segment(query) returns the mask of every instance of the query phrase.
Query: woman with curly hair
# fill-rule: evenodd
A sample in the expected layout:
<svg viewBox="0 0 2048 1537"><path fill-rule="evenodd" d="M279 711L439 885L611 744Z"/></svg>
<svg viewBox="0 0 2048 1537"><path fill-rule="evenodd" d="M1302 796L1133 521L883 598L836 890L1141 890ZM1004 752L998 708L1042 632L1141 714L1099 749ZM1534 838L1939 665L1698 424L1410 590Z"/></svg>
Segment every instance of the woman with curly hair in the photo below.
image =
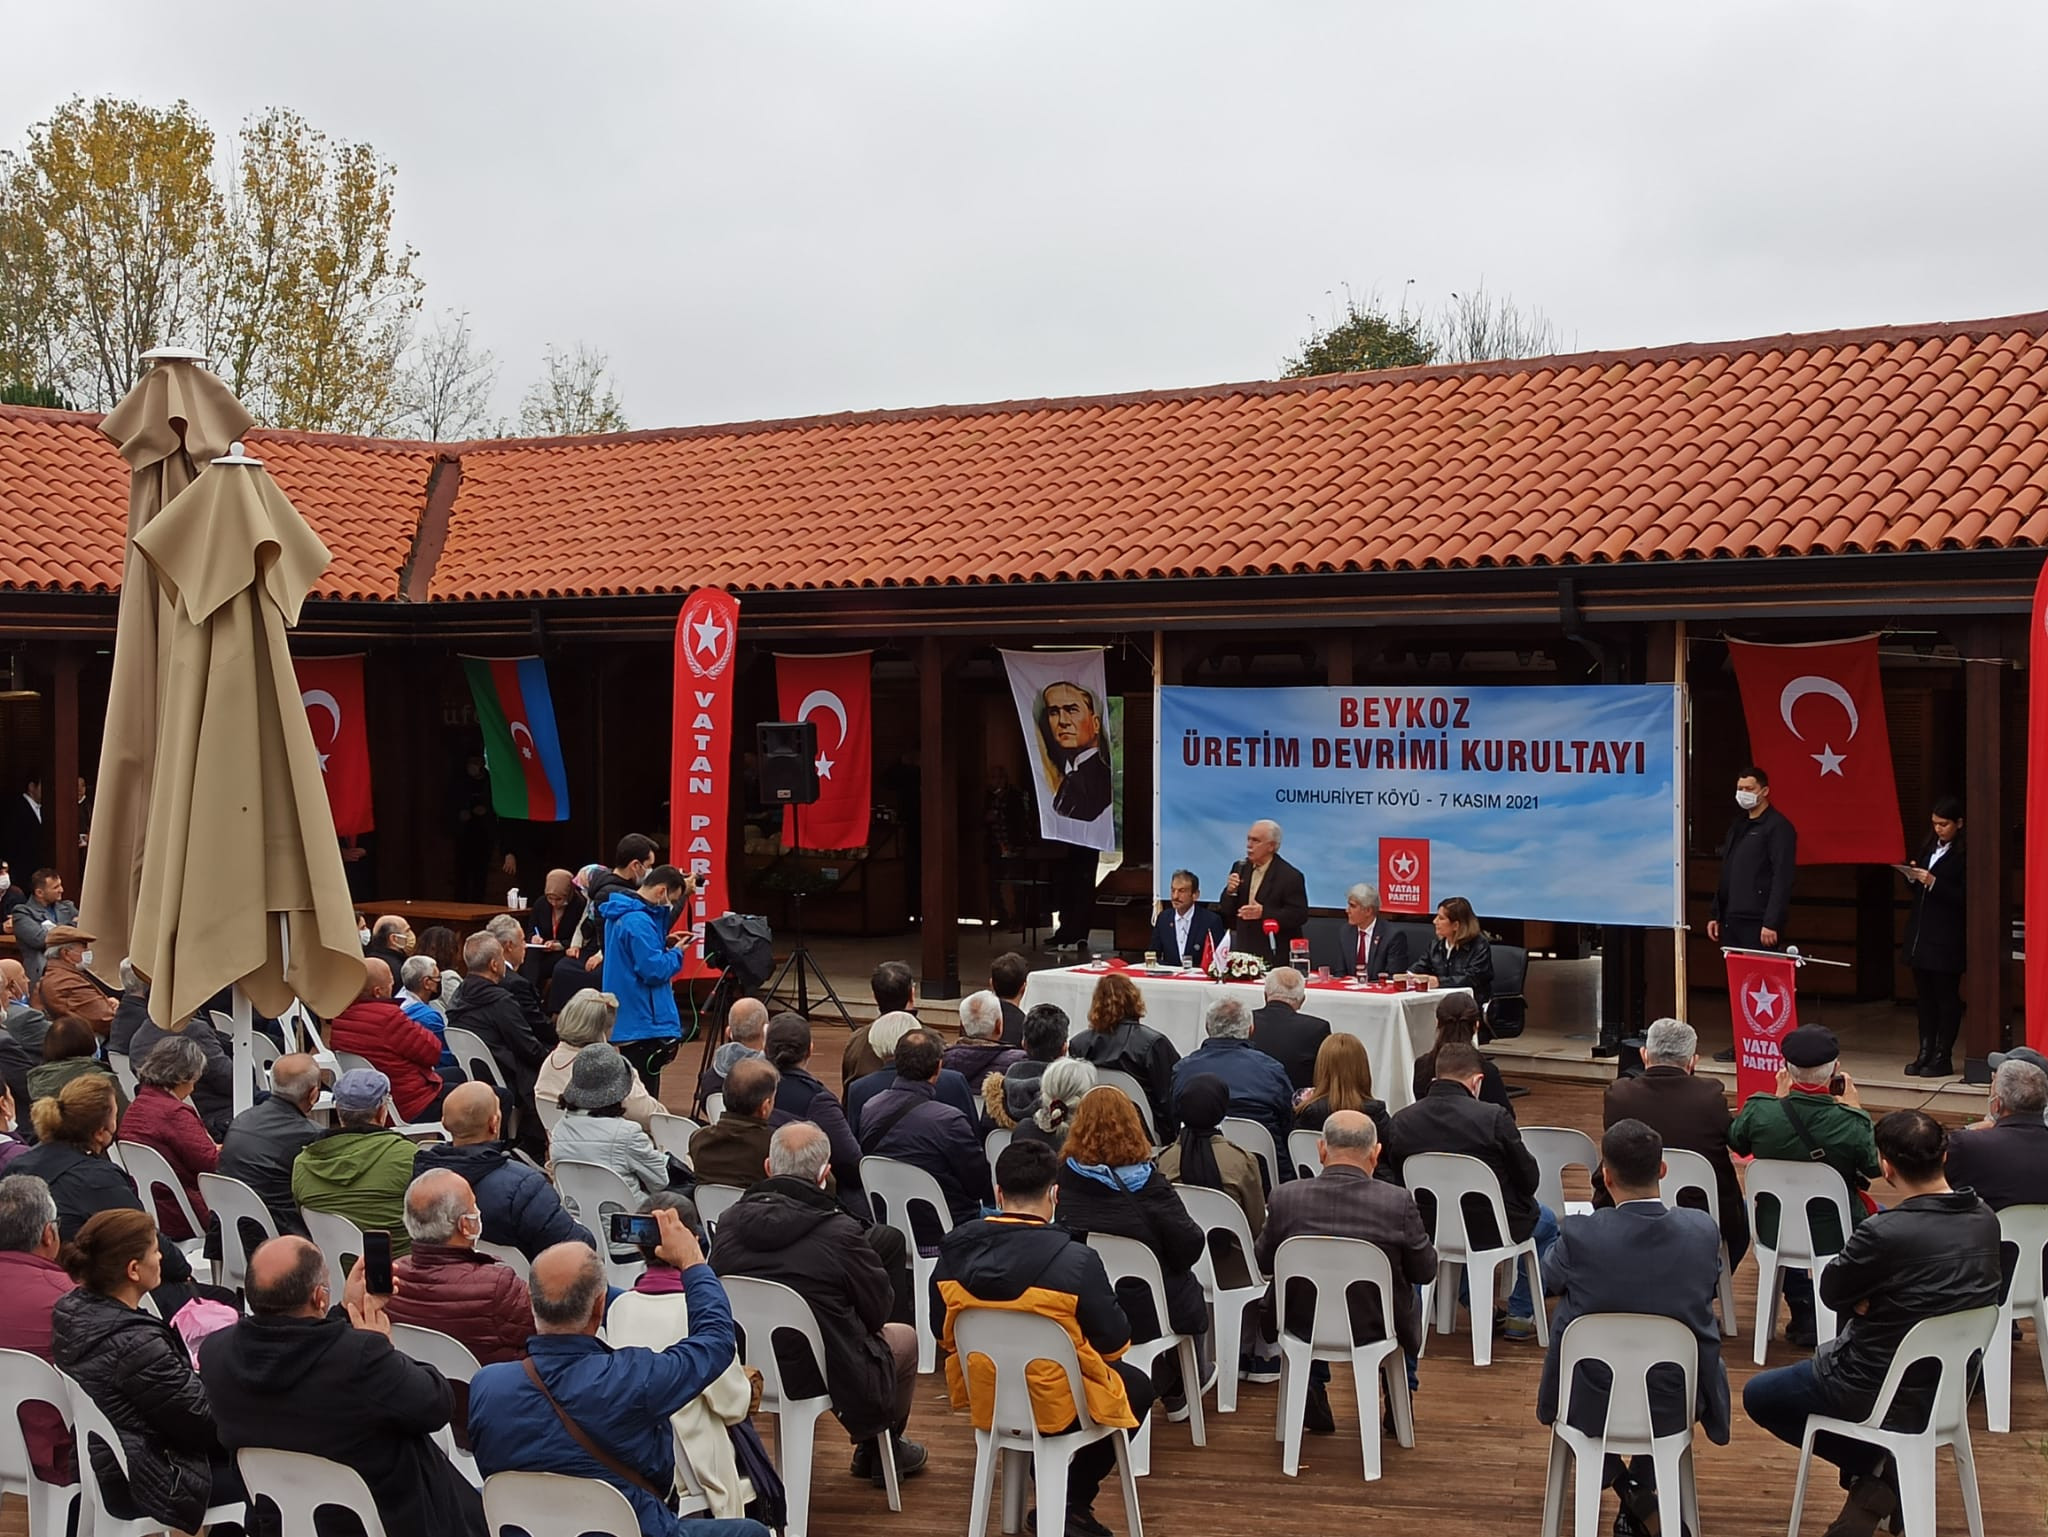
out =
<svg viewBox="0 0 2048 1537"><path fill-rule="evenodd" d="M1087 1029L1075 1034L1069 1044L1069 1055L1093 1062L1099 1071L1121 1071L1132 1075L1144 1088L1154 1124L1162 1138L1172 1140L1179 1126L1173 1111L1173 1071L1181 1056L1167 1036L1143 1023L1145 1004L1141 991L1129 977L1112 971L1100 979L1091 998Z"/></svg>

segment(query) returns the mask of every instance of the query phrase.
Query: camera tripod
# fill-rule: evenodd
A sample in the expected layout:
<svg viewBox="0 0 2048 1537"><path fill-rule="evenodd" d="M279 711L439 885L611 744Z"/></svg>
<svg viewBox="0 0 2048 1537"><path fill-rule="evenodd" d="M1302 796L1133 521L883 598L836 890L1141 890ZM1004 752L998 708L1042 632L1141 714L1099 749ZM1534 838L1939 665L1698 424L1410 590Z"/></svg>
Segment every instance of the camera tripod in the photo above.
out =
<svg viewBox="0 0 2048 1537"><path fill-rule="evenodd" d="M777 999L793 976L795 985L795 1012L808 1020L811 1016L809 982L814 977L820 997L818 1005L821 1009L828 1003L849 1029L855 1028L847 1009L805 943L802 917L804 897L801 887L791 887L791 928L793 936L792 951L763 994L764 1001ZM793 828L792 851L801 847L801 806L791 806Z"/></svg>

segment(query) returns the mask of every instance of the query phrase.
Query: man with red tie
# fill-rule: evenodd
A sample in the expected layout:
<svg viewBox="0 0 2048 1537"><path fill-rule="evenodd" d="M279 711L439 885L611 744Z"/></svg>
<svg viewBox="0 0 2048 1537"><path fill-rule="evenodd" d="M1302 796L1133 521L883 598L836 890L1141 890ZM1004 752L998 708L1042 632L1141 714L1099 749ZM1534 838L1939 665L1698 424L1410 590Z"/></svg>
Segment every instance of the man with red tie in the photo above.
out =
<svg viewBox="0 0 2048 1537"><path fill-rule="evenodd" d="M1410 967L1412 958L1408 936L1382 921L1378 888L1363 882L1355 884L1347 891L1347 927L1325 953L1313 953L1322 946L1312 948L1312 962L1340 976L1363 972L1369 976L1404 974Z"/></svg>

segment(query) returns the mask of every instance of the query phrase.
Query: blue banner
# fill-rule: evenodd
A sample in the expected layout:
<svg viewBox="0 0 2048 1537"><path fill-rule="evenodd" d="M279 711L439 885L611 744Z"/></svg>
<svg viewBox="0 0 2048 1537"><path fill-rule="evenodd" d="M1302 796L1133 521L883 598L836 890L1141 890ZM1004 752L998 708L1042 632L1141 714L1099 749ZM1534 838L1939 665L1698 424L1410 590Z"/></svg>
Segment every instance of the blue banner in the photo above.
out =
<svg viewBox="0 0 2048 1537"><path fill-rule="evenodd" d="M1413 688L1163 688L1159 695L1155 883L1163 890L1172 869L1194 869L1211 901L1243 851L1247 826L1271 818L1284 830L1282 856L1305 872L1311 905L1341 910L1352 883L1374 883L1391 913L1426 913L1447 896L1465 896L1482 916L1641 926L1673 926L1683 910L1681 814L1676 791L1682 694L1673 684L1638 686Z"/></svg>

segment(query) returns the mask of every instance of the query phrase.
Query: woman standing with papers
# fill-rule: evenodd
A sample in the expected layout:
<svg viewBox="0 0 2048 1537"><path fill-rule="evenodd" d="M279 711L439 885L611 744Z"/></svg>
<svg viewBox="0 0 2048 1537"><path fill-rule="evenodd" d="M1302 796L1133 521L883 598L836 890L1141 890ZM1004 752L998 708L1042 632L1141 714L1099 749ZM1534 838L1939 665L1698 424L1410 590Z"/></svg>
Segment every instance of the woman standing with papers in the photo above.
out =
<svg viewBox="0 0 2048 1537"><path fill-rule="evenodd" d="M1931 814L1932 838L1918 860L1897 867L1912 885L1913 905L1904 943L1904 956L1914 975L1918 1006L1919 1054L1904 1070L1910 1076L1953 1077L1952 1051L1960 1029L1963 1005L1959 986L1966 962L1966 881L1962 805L1954 795L1937 798Z"/></svg>

